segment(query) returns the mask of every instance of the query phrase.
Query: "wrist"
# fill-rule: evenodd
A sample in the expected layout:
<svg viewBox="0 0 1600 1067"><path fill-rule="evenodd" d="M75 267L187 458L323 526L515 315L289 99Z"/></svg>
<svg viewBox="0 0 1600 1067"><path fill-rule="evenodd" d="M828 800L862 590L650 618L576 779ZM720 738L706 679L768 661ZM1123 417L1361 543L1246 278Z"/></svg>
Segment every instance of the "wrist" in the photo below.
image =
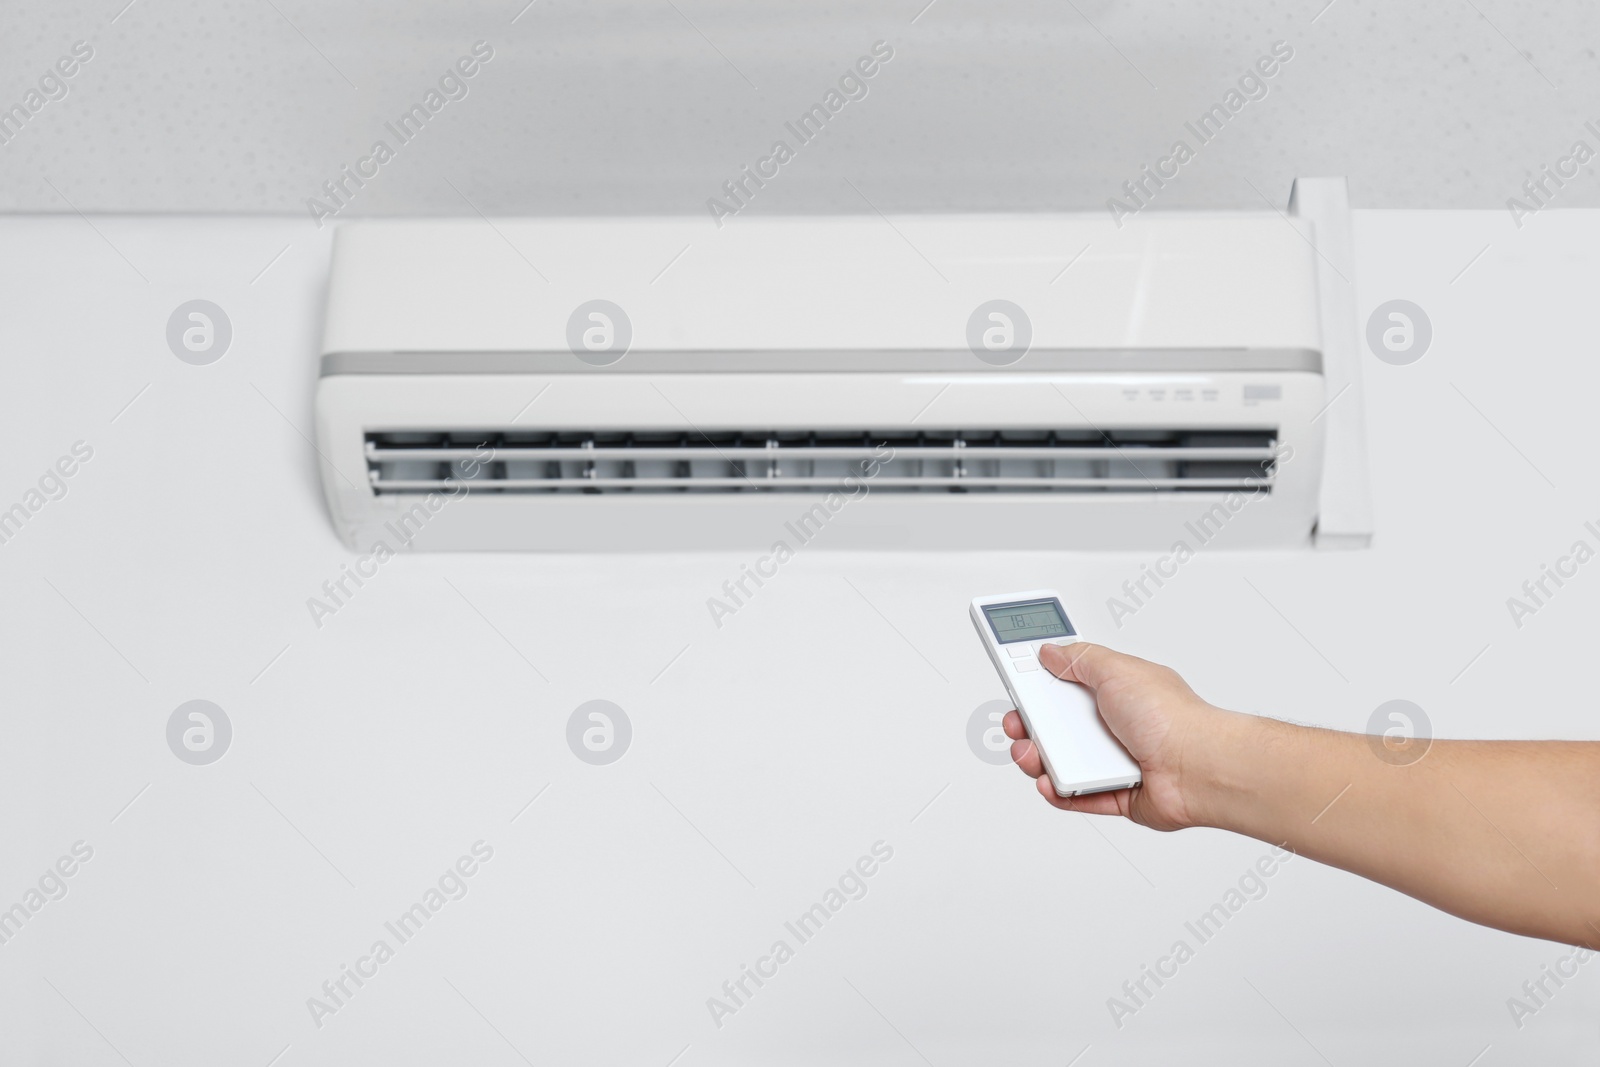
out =
<svg viewBox="0 0 1600 1067"><path fill-rule="evenodd" d="M1202 704L1195 714L1188 717L1180 751L1180 786L1185 812L1185 825L1239 830L1239 812L1247 808L1243 803L1250 784L1248 765L1267 740L1263 735L1274 721Z"/></svg>

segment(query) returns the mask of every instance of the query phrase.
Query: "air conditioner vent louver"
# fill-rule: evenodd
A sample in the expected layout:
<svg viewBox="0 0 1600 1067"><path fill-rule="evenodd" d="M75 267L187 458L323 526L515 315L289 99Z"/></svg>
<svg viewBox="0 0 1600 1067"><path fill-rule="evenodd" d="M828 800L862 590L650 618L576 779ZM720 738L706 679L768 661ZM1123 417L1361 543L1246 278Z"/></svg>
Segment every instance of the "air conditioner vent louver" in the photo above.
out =
<svg viewBox="0 0 1600 1067"><path fill-rule="evenodd" d="M375 494L411 494L453 489L465 481L474 494L827 492L852 477L869 479L873 493L1131 493L1238 490L1271 492L1278 434L1270 430L1169 429L1077 430L1009 428L917 431L864 429L858 432L742 429L707 431L384 431L365 434L365 453L369 481Z"/></svg>

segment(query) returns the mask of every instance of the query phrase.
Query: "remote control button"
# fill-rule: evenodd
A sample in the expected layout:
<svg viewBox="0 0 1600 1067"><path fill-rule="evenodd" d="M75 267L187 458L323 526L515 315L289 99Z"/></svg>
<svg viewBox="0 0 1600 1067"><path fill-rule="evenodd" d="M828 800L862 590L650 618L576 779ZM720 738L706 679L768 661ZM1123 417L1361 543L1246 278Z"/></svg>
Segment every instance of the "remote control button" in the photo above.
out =
<svg viewBox="0 0 1600 1067"><path fill-rule="evenodd" d="M1018 658L1030 655L1032 651L1028 645L1016 645L1008 646L1007 650L1010 656L1014 658Z"/></svg>
<svg viewBox="0 0 1600 1067"><path fill-rule="evenodd" d="M1020 672L1036 671L1040 669L1037 661L1032 659L1020 659L1013 662L1016 669Z"/></svg>

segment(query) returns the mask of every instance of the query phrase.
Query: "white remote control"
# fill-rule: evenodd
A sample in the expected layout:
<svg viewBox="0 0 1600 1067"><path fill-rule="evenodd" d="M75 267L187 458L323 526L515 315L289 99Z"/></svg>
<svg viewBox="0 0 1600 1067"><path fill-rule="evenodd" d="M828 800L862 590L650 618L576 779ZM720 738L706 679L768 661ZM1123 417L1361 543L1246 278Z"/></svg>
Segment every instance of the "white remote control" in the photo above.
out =
<svg viewBox="0 0 1600 1067"><path fill-rule="evenodd" d="M1089 688L1056 678L1038 662L1038 650L1045 644L1071 644L1079 640L1054 590L1035 591L979 597L971 601L971 618L1037 749L1057 795L1064 797L1138 786L1141 782L1141 768L1104 724Z"/></svg>

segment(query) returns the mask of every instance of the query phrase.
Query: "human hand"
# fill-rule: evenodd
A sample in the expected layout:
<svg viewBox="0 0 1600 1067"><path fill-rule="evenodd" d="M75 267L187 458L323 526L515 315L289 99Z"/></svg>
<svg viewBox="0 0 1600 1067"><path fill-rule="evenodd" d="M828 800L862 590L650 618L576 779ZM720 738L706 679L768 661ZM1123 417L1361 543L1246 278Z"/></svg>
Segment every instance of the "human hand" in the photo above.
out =
<svg viewBox="0 0 1600 1067"><path fill-rule="evenodd" d="M1013 742L1010 755L1022 770L1036 781L1038 790L1053 805L1064 810L1125 817L1155 829L1169 831L1196 824L1192 792L1185 792L1185 753L1192 739L1203 736L1210 724L1228 714L1200 699L1176 672L1170 668L1086 642L1046 646L1040 649L1039 662L1057 677L1093 690L1102 720L1141 766L1142 782L1140 787L1063 798L1056 794L1018 712L1007 712L1002 725Z"/></svg>
<svg viewBox="0 0 1600 1067"><path fill-rule="evenodd" d="M1012 757L1051 804L1065 810L1126 817L1159 831L1199 825L1229 830L1392 887L1457 916L1514 933L1592 949L1600 945L1600 813L1600 741L1430 741L1426 758L1398 764L1384 758L1383 738L1296 725L1265 716L1225 711L1202 700L1171 669L1088 643L1041 647L1039 660L1055 677L1093 689L1101 718L1142 767L1141 787L1063 798L1056 796L1017 711L1007 713L1002 726L1013 740Z"/></svg>

